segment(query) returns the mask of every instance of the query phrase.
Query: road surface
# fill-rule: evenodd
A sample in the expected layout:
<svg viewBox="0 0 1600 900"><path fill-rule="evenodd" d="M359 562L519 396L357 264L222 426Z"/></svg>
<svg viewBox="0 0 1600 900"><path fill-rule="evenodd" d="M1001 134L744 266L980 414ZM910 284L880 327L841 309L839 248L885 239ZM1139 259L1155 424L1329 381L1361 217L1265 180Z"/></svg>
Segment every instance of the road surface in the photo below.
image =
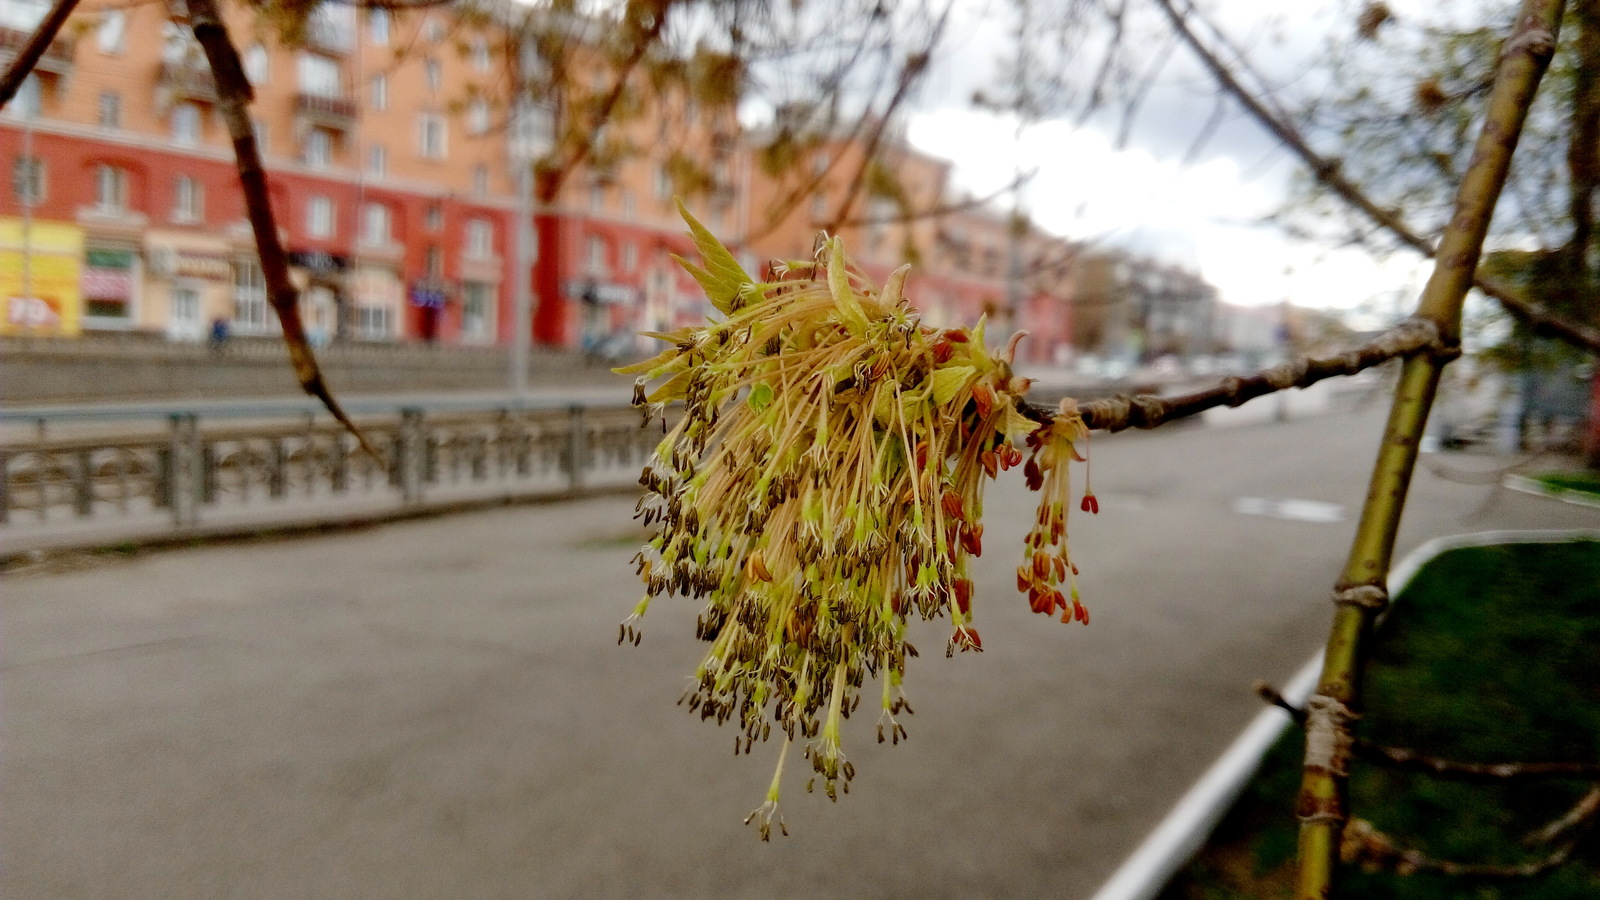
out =
<svg viewBox="0 0 1600 900"><path fill-rule="evenodd" d="M4 738L0 790L5 895L16 900L83 898L859 898L1082 897L1090 894L1257 710L1251 679L1285 680L1317 647L1333 609L1326 598L1350 538L1382 417L1372 408L1283 423L1094 438L1090 447L1101 515L1073 517L1073 545L1094 624L1070 627L1029 613L1012 579L1031 508L1015 477L992 490L975 607L987 652L945 660L939 626L913 632L924 653L907 675L909 742L876 745L871 714L847 722L845 749L859 775L837 805L803 791L805 761L792 758L782 808L792 836L764 846L740 820L761 801L778 749L773 743L735 759L733 730L703 723L674 705L700 654L687 601L660 601L648 616L642 647L616 647L617 626L640 594L627 562L640 538L627 497L498 510L296 540L166 552L8 577L2 597ZM1600 512L1506 491L1481 511L1489 491L1422 473L1401 533L1402 551L1438 534L1492 528L1600 526Z"/></svg>

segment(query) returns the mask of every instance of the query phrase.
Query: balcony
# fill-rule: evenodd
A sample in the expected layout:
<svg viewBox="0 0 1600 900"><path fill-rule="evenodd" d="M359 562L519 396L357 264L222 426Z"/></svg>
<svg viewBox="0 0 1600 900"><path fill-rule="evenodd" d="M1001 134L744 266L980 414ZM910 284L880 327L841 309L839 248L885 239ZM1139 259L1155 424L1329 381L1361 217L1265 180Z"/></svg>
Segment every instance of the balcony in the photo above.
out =
<svg viewBox="0 0 1600 900"><path fill-rule="evenodd" d="M343 97L333 97L302 92L296 95L296 112L304 125L325 127L343 131L350 131L355 125L357 114L357 104L351 99Z"/></svg>
<svg viewBox="0 0 1600 900"><path fill-rule="evenodd" d="M213 75L208 68L177 63L163 63L160 68L157 81L158 87L172 102L191 101L215 104L219 98Z"/></svg>
<svg viewBox="0 0 1600 900"><path fill-rule="evenodd" d="M58 37L48 46L36 65L36 71L59 76L69 74L73 66L74 50L74 41L69 38ZM27 44L33 35L29 32L8 27L0 27L0 69L7 68Z"/></svg>

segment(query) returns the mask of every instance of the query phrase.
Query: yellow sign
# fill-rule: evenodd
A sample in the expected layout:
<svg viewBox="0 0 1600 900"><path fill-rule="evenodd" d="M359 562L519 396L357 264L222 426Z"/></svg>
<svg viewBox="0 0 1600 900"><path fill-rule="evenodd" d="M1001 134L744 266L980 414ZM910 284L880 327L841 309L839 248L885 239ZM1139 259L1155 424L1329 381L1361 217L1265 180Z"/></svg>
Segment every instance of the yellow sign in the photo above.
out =
<svg viewBox="0 0 1600 900"><path fill-rule="evenodd" d="M83 230L76 226L34 221L28 228L25 242L23 222L19 218L0 217L0 335L76 336L79 332L81 311L80 274L84 250Z"/></svg>

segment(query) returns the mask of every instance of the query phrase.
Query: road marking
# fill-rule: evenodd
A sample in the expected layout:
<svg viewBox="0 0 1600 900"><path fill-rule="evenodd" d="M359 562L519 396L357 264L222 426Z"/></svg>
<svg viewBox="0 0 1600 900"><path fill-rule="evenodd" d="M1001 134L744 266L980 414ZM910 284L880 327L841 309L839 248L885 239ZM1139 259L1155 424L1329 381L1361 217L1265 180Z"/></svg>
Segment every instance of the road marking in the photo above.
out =
<svg viewBox="0 0 1600 900"><path fill-rule="evenodd" d="M1254 497L1239 497L1233 503L1234 512L1246 515L1256 515L1288 520L1324 523L1340 522L1344 517L1344 507L1340 504L1309 500L1288 498L1277 500Z"/></svg>

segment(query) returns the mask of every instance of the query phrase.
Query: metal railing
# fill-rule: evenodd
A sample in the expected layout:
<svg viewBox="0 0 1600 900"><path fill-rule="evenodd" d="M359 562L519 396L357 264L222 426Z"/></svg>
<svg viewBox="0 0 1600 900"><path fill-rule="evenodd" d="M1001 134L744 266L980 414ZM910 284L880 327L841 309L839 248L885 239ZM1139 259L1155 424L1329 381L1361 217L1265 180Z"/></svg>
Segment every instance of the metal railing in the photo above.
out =
<svg viewBox="0 0 1600 900"><path fill-rule="evenodd" d="M408 406L386 416L362 416L361 429L378 454L369 456L342 427L309 419L204 427L196 412L172 412L159 432L105 436L48 438L11 442L0 448L0 530L19 535L36 527L119 520L184 530L222 515L232 521L246 521L269 506L296 508L309 514L358 501L369 509L416 507L429 502L570 492L584 487L629 484L661 439L659 428L641 429L639 412L625 405L569 406L539 409L434 409Z"/></svg>

